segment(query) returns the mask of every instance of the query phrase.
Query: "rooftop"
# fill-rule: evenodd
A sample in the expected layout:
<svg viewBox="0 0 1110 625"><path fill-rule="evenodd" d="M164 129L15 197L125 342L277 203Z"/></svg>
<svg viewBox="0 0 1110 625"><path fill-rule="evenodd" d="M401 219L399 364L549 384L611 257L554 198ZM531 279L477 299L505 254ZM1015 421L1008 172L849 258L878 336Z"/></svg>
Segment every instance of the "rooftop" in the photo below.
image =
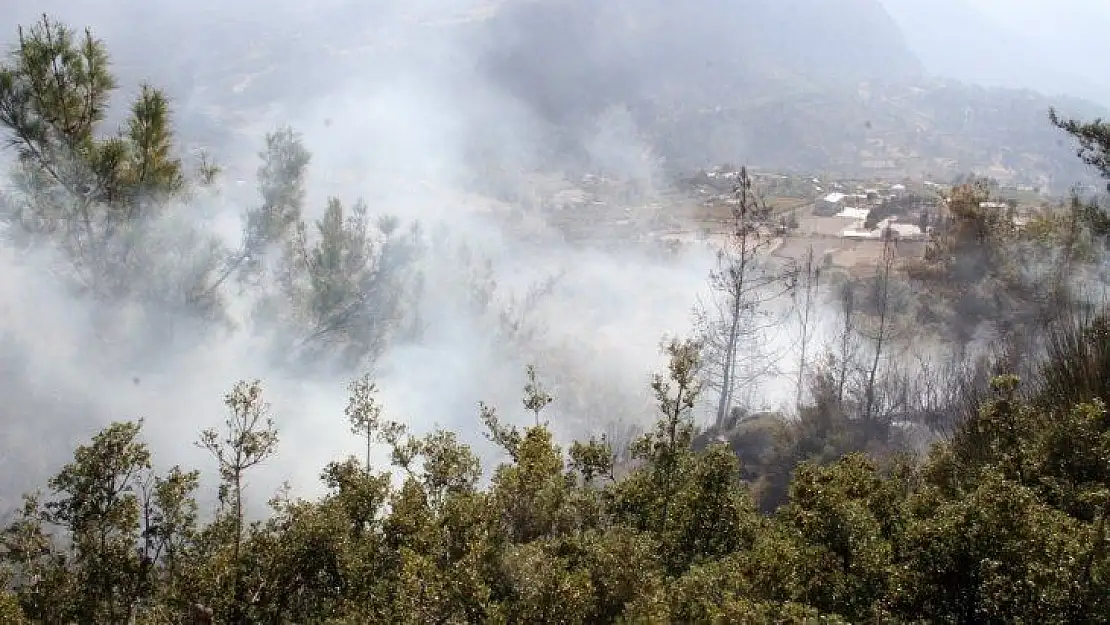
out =
<svg viewBox="0 0 1110 625"><path fill-rule="evenodd" d="M862 208L853 208L849 207L844 209L835 216L858 220L866 220L866 219L870 213L870 209Z"/></svg>

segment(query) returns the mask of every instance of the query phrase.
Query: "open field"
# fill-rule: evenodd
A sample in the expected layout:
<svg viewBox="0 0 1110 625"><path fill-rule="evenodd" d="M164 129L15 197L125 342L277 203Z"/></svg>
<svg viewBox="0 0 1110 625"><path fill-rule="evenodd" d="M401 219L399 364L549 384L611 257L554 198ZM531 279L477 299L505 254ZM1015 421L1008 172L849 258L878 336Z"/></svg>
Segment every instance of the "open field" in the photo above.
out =
<svg viewBox="0 0 1110 625"><path fill-rule="evenodd" d="M799 225L793 236L813 238L839 238L842 231L857 224L859 220L834 216L830 217L808 215L799 217Z"/></svg>
<svg viewBox="0 0 1110 625"><path fill-rule="evenodd" d="M695 220L713 223L725 223L730 219L732 207L726 202L717 200L707 204L703 203L698 205L689 212ZM811 212L812 208L812 201L806 198L786 197L774 197L766 201L768 207L774 216L784 216L792 212L799 214Z"/></svg>
<svg viewBox="0 0 1110 625"><path fill-rule="evenodd" d="M767 200L768 206L774 214L781 214L793 211L800 211L812 206L812 202L808 198L786 197L777 197Z"/></svg>

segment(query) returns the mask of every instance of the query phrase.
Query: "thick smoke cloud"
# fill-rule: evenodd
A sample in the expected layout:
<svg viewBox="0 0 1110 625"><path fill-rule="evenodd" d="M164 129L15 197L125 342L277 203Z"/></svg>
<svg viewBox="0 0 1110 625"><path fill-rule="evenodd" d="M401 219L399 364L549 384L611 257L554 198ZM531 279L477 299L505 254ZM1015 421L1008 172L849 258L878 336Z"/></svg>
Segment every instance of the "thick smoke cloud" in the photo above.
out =
<svg viewBox="0 0 1110 625"><path fill-rule="evenodd" d="M19 2L4 8L12 23L29 24L44 11L74 27L88 26L109 45L122 86L114 105L123 107L141 79L168 87L185 145L208 145L225 169L216 193L197 196L188 207L196 228L236 245L242 210L256 202L254 175L264 133L286 124L301 132L313 156L308 183L308 218L318 217L328 196L366 200L372 213L397 215L404 223L419 221L428 238L441 237L426 265L421 339L391 347L374 368L388 414L422 432L435 425L455 429L477 442L477 402L488 401L518 422L524 365L532 362L555 384L554 425L564 436L650 416L649 375L662 365L657 347L662 334L684 334L711 259L706 250L671 258L615 240L598 250L570 245L531 208L546 185L566 185L562 170L549 168L544 178L529 173L550 162L546 122L533 107L490 78L479 63L493 42L427 24L475 18L488 3L263 3ZM213 475L211 464L192 444L200 430L223 421L222 395L239 379L262 378L282 438L280 453L251 487L258 502L286 479L302 494L317 488L317 472L326 462L360 449L343 418L347 384L358 372L292 372L272 366L267 330L249 317L251 293L228 290L233 330L183 326L172 311L164 311L175 341L159 343L137 333L139 311L98 305L70 293L54 270L65 262L49 250L26 252L7 247L0 251L0 334L3 338L5 435L0 446L3 504L6 509L18 492L40 485L78 443L111 420L142 418L159 462L196 466ZM526 350L499 341L489 322L466 314L467 284L454 256L461 246L490 259L503 301L521 300L531 286L558 275L549 293L523 314L538 336ZM662 191L664 176L618 101L574 140L612 175L634 180L646 196ZM252 60L254 50L269 61Z"/></svg>

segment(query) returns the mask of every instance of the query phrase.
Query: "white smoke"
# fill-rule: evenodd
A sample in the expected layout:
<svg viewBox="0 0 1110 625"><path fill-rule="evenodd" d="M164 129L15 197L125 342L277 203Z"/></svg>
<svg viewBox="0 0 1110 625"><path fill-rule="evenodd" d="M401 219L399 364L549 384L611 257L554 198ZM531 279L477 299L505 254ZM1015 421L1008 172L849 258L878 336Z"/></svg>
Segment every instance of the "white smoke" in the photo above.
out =
<svg viewBox="0 0 1110 625"><path fill-rule="evenodd" d="M648 382L663 364L657 348L661 336L688 333L691 306L704 284L711 257L706 250L668 258L614 241L603 250L570 246L528 205L547 181L564 178L558 170L543 179L530 173L541 159L540 124L525 107L468 69L484 42L458 42L447 36L413 46L415 38L428 37L428 20L472 15L484 2L406 3L404 11L381 3L370 8L337 2L305 8L289 2L214 11L215 3L155 7L133 2L19 3L8 9L18 23L29 24L44 10L76 29L89 25L115 56L122 80L115 107L124 106L137 78L169 83L185 145L192 119L203 112L234 123L232 139L213 154L225 169L217 194L200 196L186 208L193 227L236 246L242 211L256 201L253 176L264 133L287 124L302 134L314 158L309 170L307 218L317 217L328 197L365 198L372 212L420 222L426 233L447 232L447 241L427 260L422 338L390 349L374 368L387 414L421 432L437 426L458 430L466 441L480 442L477 403L482 400L497 406L509 421L525 422L520 401L526 363L554 384L553 424L563 437L604 428L615 419L645 422L652 418ZM294 375L270 364L267 328L257 327L249 314L252 294L227 290L234 329L177 328L173 345L140 344L128 333L139 313L120 307L105 309L73 295L55 270L67 262L47 249L28 253L0 247L0 327L6 371L0 466L6 508L19 491L40 486L78 444L112 420L142 418L158 463L199 467L211 478L214 466L193 444L201 429L222 423L222 397L237 380L261 378L281 435L279 454L253 481L254 498L260 502L284 480L304 495L318 488L318 472L329 461L361 449L343 417L347 383L359 373ZM237 66L252 37L297 32L301 22L320 36L312 11L350 18L333 40L312 43L356 52L302 61L286 78L290 92L237 110L237 93L204 77L220 75L220 67L196 66L194 78L159 74L169 68L189 68L189 54ZM549 294L526 312L527 322L541 331L528 350L497 342L491 324L468 314L464 301L468 287L451 252L462 244L492 262L501 298L521 299L530 286L559 275ZM615 109L586 140L595 159L611 174L638 182L645 193L661 191L660 174L628 118ZM393 40L422 51L413 58L387 51ZM516 206L473 191L484 184L502 197L523 198ZM303 79L326 85L307 95L296 90ZM232 34L243 41L203 39L206 32ZM133 35L135 10L148 18ZM110 337L94 332L110 318ZM207 48L228 49L225 58Z"/></svg>

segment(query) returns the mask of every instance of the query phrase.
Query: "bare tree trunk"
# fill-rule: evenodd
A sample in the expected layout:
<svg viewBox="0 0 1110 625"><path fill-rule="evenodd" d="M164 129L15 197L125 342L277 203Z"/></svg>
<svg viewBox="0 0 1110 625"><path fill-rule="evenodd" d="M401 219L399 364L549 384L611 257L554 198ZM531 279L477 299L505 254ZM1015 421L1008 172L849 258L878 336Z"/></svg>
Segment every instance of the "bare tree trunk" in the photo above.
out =
<svg viewBox="0 0 1110 625"><path fill-rule="evenodd" d="M764 239L759 228L770 218L769 209L755 196L751 179L744 168L740 170L733 190L730 238L718 256L718 266L710 275L711 287L718 297L716 309L705 322L705 333L712 335L705 340L717 351L712 371L720 385L717 400L716 425L726 422L732 410L735 391L739 378L737 374L739 343L744 337L756 335L761 329L757 320L761 306L793 290L797 270L792 266L784 271L764 265L760 261L761 254L769 254L771 239Z"/></svg>
<svg viewBox="0 0 1110 625"><path fill-rule="evenodd" d="M849 361L852 335L854 330L853 318L854 312L854 292L852 286L848 283L841 292L841 300L844 319L840 341L840 351L837 376L837 403L843 405L849 367Z"/></svg>
<svg viewBox="0 0 1110 625"><path fill-rule="evenodd" d="M751 181L747 175L746 170L742 170L734 191L735 198L739 203L733 215L733 234L739 246L738 254L734 258L729 259L722 276L725 280L723 285L729 299L729 329L727 333L724 356L721 365L721 383L716 418L718 427L727 421L731 407L737 347L745 305L745 292L747 276L749 269L749 238L753 235L749 221L751 217L749 204L751 189Z"/></svg>
<svg viewBox="0 0 1110 625"><path fill-rule="evenodd" d="M735 296L732 302L730 324L722 369L722 379L716 418L716 423L719 427L725 422L731 409L731 393L734 382L733 373L736 357L736 346L739 336L742 308L742 302L740 296Z"/></svg>
<svg viewBox="0 0 1110 625"><path fill-rule="evenodd" d="M875 334L871 337L874 343L874 353L868 371L868 376L865 389L865 403L864 418L866 423L870 425L874 416L876 379L883 352L888 330L890 273L895 256L895 242L885 232L882 255L876 276L878 324Z"/></svg>
<svg viewBox="0 0 1110 625"><path fill-rule="evenodd" d="M811 245L807 253L804 268L805 281L804 300L802 311L802 324L800 342L799 364L796 381L796 387L795 408L801 406L806 371L808 346L810 338L810 324L814 291L819 290L820 269L814 266L814 251Z"/></svg>
<svg viewBox="0 0 1110 625"><path fill-rule="evenodd" d="M235 463L232 470L233 474L234 518L235 533L233 541L232 574L232 593L233 601L231 613L231 622L237 625L244 622L244 594L242 584L242 563L241 558L244 522L243 513L242 484L243 470L243 454L236 449Z"/></svg>

